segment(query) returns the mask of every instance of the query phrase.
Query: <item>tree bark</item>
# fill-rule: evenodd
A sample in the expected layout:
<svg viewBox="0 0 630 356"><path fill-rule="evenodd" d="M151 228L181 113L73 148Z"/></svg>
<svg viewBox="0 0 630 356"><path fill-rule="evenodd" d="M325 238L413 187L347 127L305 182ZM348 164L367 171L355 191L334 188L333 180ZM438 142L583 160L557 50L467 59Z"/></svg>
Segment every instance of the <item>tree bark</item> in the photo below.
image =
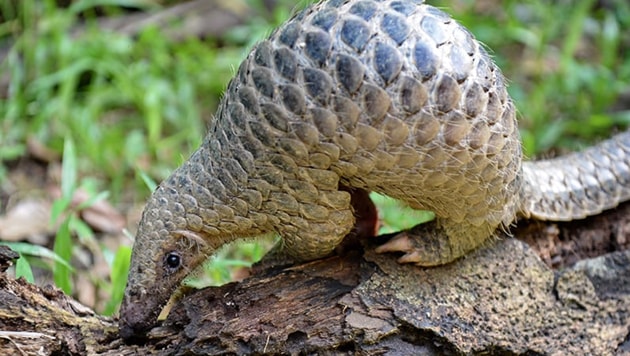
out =
<svg viewBox="0 0 630 356"><path fill-rule="evenodd" d="M295 266L256 268L253 276L241 282L192 292L175 304L167 319L144 339L126 345L118 336L116 321L96 314L53 287L40 288L0 273L0 354L84 355L311 354L407 355L476 354L630 354L630 238L630 203L587 220L561 224L526 222L514 230L517 238L503 237L468 256L445 267L427 269L397 264L393 255L376 255L372 248L378 239L343 255ZM9 250L0 251L0 268L6 269L7 262L15 258ZM562 267L553 270L548 264Z"/></svg>

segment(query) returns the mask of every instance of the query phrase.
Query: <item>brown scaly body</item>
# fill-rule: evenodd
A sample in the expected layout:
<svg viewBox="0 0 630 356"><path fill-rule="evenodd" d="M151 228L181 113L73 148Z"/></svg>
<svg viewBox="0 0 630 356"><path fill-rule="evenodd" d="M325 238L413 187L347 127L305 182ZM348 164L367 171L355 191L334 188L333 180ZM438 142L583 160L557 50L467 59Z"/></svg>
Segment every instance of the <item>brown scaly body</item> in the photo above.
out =
<svg viewBox="0 0 630 356"><path fill-rule="evenodd" d="M502 74L472 35L445 13L421 2L408 1L332 0L317 5L297 15L251 51L229 86L203 145L154 192L145 209L134 247L128 284L121 312L121 334L127 338L152 326L160 310L184 277L220 246L234 240L278 232L288 254L301 261L329 255L355 223L348 191L339 190L340 185L384 194L399 199L414 208L434 211L438 219L429 226L423 248L410 251L405 261L430 266L448 263L481 245L497 228L511 224L518 214L542 218L573 219L613 206L629 196L628 134L610 141L606 149L596 148L590 153L616 159L622 156L622 163L604 167L605 173L597 175L587 163L566 176L545 173L544 163L523 163L513 101L508 96ZM601 194L603 186L612 187L613 194ZM566 161L557 161L552 167L563 167ZM592 199L593 204L582 204L582 199ZM570 162L579 162L583 156L576 156Z"/></svg>

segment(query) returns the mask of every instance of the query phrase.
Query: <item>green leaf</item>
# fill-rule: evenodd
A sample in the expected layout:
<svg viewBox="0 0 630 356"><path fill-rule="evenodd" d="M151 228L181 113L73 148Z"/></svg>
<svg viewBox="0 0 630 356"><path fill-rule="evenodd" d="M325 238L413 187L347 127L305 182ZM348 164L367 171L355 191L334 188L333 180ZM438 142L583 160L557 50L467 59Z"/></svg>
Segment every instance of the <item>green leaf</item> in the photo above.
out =
<svg viewBox="0 0 630 356"><path fill-rule="evenodd" d="M21 254L22 255L27 255L36 257L49 259L55 262L63 265L70 270L73 271L73 267L69 264L61 257L54 252L47 248L43 246L28 243L24 242L1 242L0 245L4 245Z"/></svg>
<svg viewBox="0 0 630 356"><path fill-rule="evenodd" d="M70 206L71 200L70 198L61 197L61 198L55 200L52 205L51 212L50 222L49 222L51 226L55 226L57 221L59 221L61 217L66 211L66 209Z"/></svg>
<svg viewBox="0 0 630 356"><path fill-rule="evenodd" d="M157 187L157 183L150 177L145 173L147 172L141 171L139 169L138 173L145 184L152 193Z"/></svg>
<svg viewBox="0 0 630 356"><path fill-rule="evenodd" d="M71 215L69 218L69 227L70 231L75 233L78 237L80 242L85 242L94 239L94 233L90 227L85 222L75 215Z"/></svg>
<svg viewBox="0 0 630 356"><path fill-rule="evenodd" d="M71 269L67 267L71 259L73 247L71 237L69 225L70 225L70 220L66 219L61 224L57 232L54 245L54 252L66 263L55 262L53 272L53 279L57 287L63 290L65 293L70 295L72 292Z"/></svg>
<svg viewBox="0 0 630 356"><path fill-rule="evenodd" d="M62 197L67 199L71 199L73 195L76 186L77 178L77 162L75 148L73 141L70 137L66 137L64 143L64 147L62 167L61 187L62 193Z"/></svg>
<svg viewBox="0 0 630 356"><path fill-rule="evenodd" d="M16 278L24 277L30 284L35 282L32 270L30 264L24 255L20 254L20 258L16 261L15 270Z"/></svg>
<svg viewBox="0 0 630 356"><path fill-rule="evenodd" d="M157 2L150 0L80 0L75 2L70 6L69 10L73 13L77 14L96 7L112 6L121 7L135 8L141 10L148 10L158 8Z"/></svg>
<svg viewBox="0 0 630 356"><path fill-rule="evenodd" d="M118 305L121 303L126 285L129 269L132 249L128 246L121 246L117 251L112 264L111 281L112 290L110 299L105 307L103 314L107 316L114 314Z"/></svg>
<svg viewBox="0 0 630 356"><path fill-rule="evenodd" d="M15 159L23 155L26 149L26 146L21 144L14 144L16 145L12 145L0 147L0 161L4 161L5 160L7 161Z"/></svg>
<svg viewBox="0 0 630 356"><path fill-rule="evenodd" d="M434 213L427 211L415 210L405 205L401 202L387 196L372 192L369 196L377 207L382 225L379 229L379 234L384 234L408 229L418 224L432 220L434 217Z"/></svg>

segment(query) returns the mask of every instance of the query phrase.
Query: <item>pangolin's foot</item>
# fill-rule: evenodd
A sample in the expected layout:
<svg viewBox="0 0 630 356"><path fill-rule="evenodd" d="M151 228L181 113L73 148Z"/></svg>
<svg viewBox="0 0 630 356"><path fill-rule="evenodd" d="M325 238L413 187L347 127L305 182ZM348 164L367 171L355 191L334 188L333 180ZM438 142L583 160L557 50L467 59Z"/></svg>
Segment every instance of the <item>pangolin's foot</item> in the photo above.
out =
<svg viewBox="0 0 630 356"><path fill-rule="evenodd" d="M388 241L375 249L376 253L401 252L405 254L397 260L400 263L410 263L426 267L442 265L451 262L462 255L454 251L448 237L443 229L439 227L435 221L431 221L423 224L417 225L410 229L402 231L396 234Z"/></svg>

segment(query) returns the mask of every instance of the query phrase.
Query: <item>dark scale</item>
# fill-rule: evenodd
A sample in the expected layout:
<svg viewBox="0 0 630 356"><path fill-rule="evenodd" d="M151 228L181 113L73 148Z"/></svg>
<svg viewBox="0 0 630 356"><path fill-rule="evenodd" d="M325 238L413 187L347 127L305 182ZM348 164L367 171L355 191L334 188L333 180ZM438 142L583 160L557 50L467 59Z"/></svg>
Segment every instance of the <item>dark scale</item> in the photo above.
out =
<svg viewBox="0 0 630 356"><path fill-rule="evenodd" d="M349 55L341 54L336 57L336 67L335 67L337 79L350 94L356 92L363 81L364 77L364 66L355 58Z"/></svg>
<svg viewBox="0 0 630 356"><path fill-rule="evenodd" d="M371 31L369 26L363 20L350 18L351 19L346 19L343 23L341 31L341 37L343 41L351 47L358 52L361 52L364 48L371 36Z"/></svg>
<svg viewBox="0 0 630 356"><path fill-rule="evenodd" d="M325 72L321 70L312 68L304 68L303 72L303 80L305 89L311 98L322 104L326 103L333 90L333 79Z"/></svg>
<svg viewBox="0 0 630 356"><path fill-rule="evenodd" d="M282 29L278 38L280 42L284 44L289 47L293 47L296 41L300 35L302 30L300 24L297 22L292 22Z"/></svg>
<svg viewBox="0 0 630 356"><path fill-rule="evenodd" d="M275 89L274 84L275 80L273 72L267 68L260 67L258 68L254 68L251 73L252 79L256 88L260 93L269 98L273 98Z"/></svg>
<svg viewBox="0 0 630 356"><path fill-rule="evenodd" d="M274 51L274 55L273 56L276 70L285 78L291 81L295 81L296 77L297 69L298 65L296 57L293 51L288 48L284 47L280 47Z"/></svg>
<svg viewBox="0 0 630 356"><path fill-rule="evenodd" d="M320 28L325 31L329 31L330 29L335 23L337 19L337 10L330 8L328 9L324 9L320 12L315 15L312 21L312 25Z"/></svg>
<svg viewBox="0 0 630 356"><path fill-rule="evenodd" d="M357 2L351 6L349 12L362 18L368 22L375 14L378 8L377 4L372 1L364 0L366 1L361 1Z"/></svg>
<svg viewBox="0 0 630 356"><path fill-rule="evenodd" d="M312 31L307 33L306 34L304 39L305 43L305 52L317 65L322 66L326 61L328 57L331 46L331 40L328 34L322 31Z"/></svg>
<svg viewBox="0 0 630 356"><path fill-rule="evenodd" d="M413 1L393 1L390 5L391 8L405 16L409 16L410 15L416 11L417 4Z"/></svg>
<svg viewBox="0 0 630 356"><path fill-rule="evenodd" d="M381 23L381 27L383 31L399 45L404 41L405 41L410 31L409 27L404 17L398 14L394 13L384 13Z"/></svg>
<svg viewBox="0 0 630 356"><path fill-rule="evenodd" d="M390 84L399 74L403 65L403 61L397 49L387 44L380 42L375 45L373 61L377 71L384 81L386 85Z"/></svg>

